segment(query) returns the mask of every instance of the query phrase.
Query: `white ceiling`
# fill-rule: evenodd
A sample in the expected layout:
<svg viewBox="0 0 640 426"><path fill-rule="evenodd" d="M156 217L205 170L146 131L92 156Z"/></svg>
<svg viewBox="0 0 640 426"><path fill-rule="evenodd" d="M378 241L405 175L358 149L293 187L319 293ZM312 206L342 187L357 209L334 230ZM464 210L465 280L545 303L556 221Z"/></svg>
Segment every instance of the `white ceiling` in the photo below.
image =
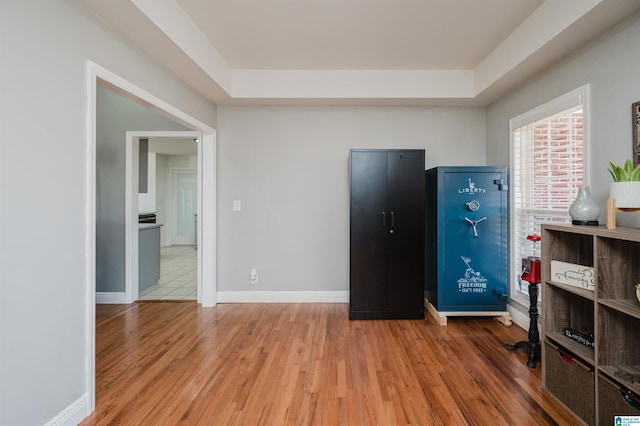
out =
<svg viewBox="0 0 640 426"><path fill-rule="evenodd" d="M289 69L297 70L332 69L373 70L471 69L478 65L486 56L538 7L544 0L507 0L365 1L361 0L295 1L226 1L176 0L232 69Z"/></svg>
<svg viewBox="0 0 640 426"><path fill-rule="evenodd" d="M640 0L81 0L99 16L172 72L213 102L223 104L486 105L529 77L640 9Z"/></svg>

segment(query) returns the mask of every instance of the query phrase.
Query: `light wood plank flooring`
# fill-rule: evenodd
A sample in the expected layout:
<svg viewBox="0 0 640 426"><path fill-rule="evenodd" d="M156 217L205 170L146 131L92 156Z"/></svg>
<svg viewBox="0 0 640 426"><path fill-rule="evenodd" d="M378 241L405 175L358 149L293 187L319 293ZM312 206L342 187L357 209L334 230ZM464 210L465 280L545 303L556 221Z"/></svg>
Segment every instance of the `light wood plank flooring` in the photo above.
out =
<svg viewBox="0 0 640 426"><path fill-rule="evenodd" d="M525 339L527 333L516 325L508 329L492 319L450 318L446 329L437 326L434 320L384 320L348 321L348 304L222 304L212 308L201 308L194 302L141 302L130 305L97 305L96 410L82 425L382 425L573 425L579 422L541 388L540 370L526 367L526 354L505 350L503 345Z"/></svg>

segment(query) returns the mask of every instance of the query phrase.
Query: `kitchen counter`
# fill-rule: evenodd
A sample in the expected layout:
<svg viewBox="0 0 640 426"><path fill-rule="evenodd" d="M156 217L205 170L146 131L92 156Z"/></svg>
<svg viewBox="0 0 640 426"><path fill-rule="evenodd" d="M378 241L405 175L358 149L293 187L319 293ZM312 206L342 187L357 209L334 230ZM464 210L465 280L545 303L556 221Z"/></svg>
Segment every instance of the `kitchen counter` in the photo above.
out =
<svg viewBox="0 0 640 426"><path fill-rule="evenodd" d="M159 228L163 226L163 224L153 223L139 223L138 226L139 230L149 229L154 228Z"/></svg>
<svg viewBox="0 0 640 426"><path fill-rule="evenodd" d="M139 228L138 253L139 267L139 291L142 291L157 284L160 276L160 228L164 225L155 223L143 223L138 224Z"/></svg>

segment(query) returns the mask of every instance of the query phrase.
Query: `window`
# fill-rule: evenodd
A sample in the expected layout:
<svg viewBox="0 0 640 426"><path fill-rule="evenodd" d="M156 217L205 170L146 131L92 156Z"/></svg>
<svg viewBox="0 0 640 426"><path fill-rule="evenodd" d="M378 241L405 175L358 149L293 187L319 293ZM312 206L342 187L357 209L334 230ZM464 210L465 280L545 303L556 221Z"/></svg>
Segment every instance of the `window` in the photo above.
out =
<svg viewBox="0 0 640 426"><path fill-rule="evenodd" d="M586 147L585 138L588 85L515 118L510 121L511 137L511 251L510 267L511 281L511 298L527 306L529 305L528 283L521 280L523 250L527 235L540 233L540 224L545 223L570 223L569 207L575 198L579 186L586 184L585 173L585 157Z"/></svg>

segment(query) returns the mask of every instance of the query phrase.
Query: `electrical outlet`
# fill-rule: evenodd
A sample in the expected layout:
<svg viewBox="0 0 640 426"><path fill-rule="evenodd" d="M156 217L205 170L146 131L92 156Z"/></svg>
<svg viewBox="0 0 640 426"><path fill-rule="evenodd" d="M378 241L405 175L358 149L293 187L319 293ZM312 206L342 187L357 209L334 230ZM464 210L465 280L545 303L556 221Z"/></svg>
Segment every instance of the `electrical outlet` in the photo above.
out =
<svg viewBox="0 0 640 426"><path fill-rule="evenodd" d="M255 284L259 282L259 277L258 272L256 268L252 268L250 272L250 282L253 284Z"/></svg>

